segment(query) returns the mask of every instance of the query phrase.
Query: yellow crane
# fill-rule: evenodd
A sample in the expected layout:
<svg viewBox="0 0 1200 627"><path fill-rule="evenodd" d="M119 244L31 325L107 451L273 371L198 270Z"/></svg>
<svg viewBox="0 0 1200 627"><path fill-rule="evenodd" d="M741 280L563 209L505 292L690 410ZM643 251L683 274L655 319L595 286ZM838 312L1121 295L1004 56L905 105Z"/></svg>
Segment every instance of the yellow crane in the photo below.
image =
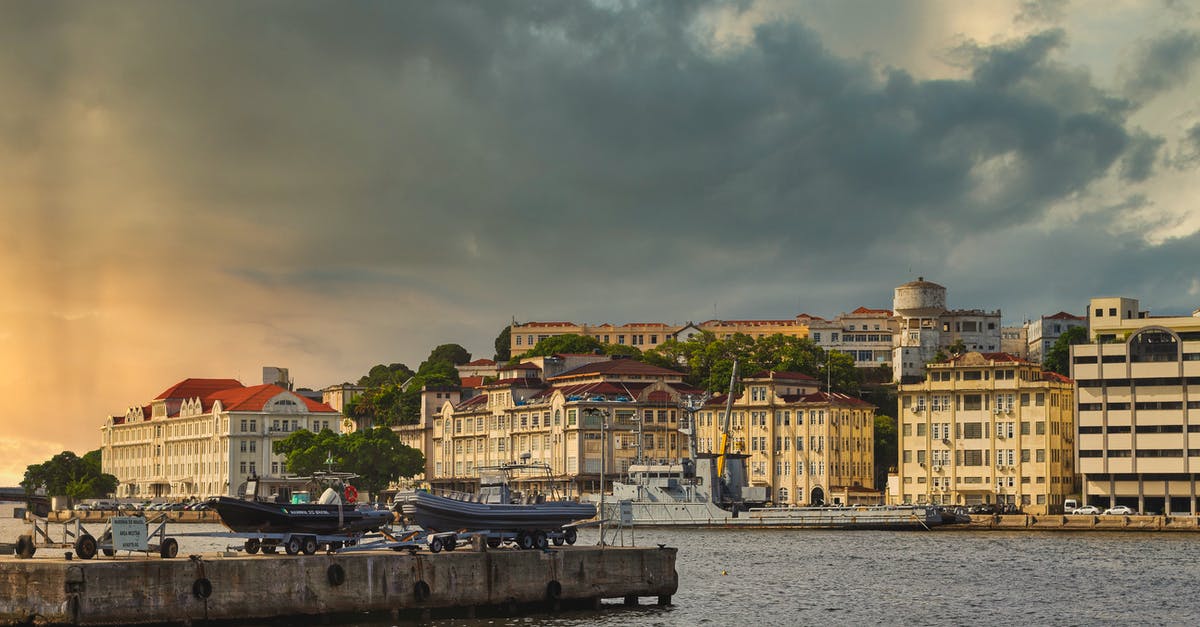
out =
<svg viewBox="0 0 1200 627"><path fill-rule="evenodd" d="M733 365L726 402L726 408L722 424L722 428L719 452L717 460L717 477L723 477L724 475L726 456L729 451L730 429L732 418L732 407L734 390L738 371L738 363L735 358Z"/></svg>

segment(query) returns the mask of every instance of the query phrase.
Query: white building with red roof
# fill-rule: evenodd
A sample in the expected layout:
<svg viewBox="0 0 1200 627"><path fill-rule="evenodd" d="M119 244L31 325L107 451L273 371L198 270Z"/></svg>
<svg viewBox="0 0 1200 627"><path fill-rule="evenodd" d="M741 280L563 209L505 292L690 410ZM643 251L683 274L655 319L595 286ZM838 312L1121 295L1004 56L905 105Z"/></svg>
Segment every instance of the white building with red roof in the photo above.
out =
<svg viewBox="0 0 1200 627"><path fill-rule="evenodd" d="M272 444L300 429L341 431L343 415L333 408L270 382L248 387L233 379L188 378L176 383L144 405L132 406L122 415L109 416L102 427L102 470L118 477L118 497L180 499L235 494L247 475L258 475L266 486L283 475L285 458L272 453Z"/></svg>

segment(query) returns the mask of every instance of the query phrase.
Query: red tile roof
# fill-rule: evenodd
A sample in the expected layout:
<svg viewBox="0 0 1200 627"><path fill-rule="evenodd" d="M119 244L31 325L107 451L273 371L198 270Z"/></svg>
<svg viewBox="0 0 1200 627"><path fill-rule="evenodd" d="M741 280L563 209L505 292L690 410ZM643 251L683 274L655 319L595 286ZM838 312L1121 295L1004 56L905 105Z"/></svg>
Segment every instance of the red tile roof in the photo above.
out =
<svg viewBox="0 0 1200 627"><path fill-rule="evenodd" d="M602 361L584 365L547 379L554 381L569 378L601 374L608 375L626 375L676 377L683 376L683 373L629 359L614 359L607 361Z"/></svg>
<svg viewBox="0 0 1200 627"><path fill-rule="evenodd" d="M1049 370L1043 370L1041 373L1043 379L1045 380L1070 384L1074 384L1074 381L1068 377Z"/></svg>
<svg viewBox="0 0 1200 627"><path fill-rule="evenodd" d="M850 313L855 314L885 314L889 316L894 315L892 310L886 309L872 309L861 306Z"/></svg>
<svg viewBox="0 0 1200 627"><path fill-rule="evenodd" d="M1079 316L1074 315L1066 312L1061 311L1053 315L1044 317L1047 319L1074 320L1082 321L1086 319L1086 318Z"/></svg>
<svg viewBox="0 0 1200 627"><path fill-rule="evenodd" d="M476 388L482 385L484 381L484 377L480 376L474 376L470 377L460 377L460 384L462 388Z"/></svg>
<svg viewBox="0 0 1200 627"><path fill-rule="evenodd" d="M262 411L268 401L282 393L287 393L300 400L310 412L319 413L338 413L333 408L326 404L293 393L277 385L270 384L249 387L231 388L213 393L203 399L203 404L206 409L210 409L215 401L221 401L223 408L228 411Z"/></svg>
<svg viewBox="0 0 1200 627"><path fill-rule="evenodd" d="M242 384L238 381L233 379L216 379L188 378L172 386L157 396L153 400L182 399L187 399L199 397L203 398L215 392L232 388L243 388Z"/></svg>
<svg viewBox="0 0 1200 627"><path fill-rule="evenodd" d="M495 361L488 359L478 359L463 365L468 366L490 366L497 365Z"/></svg>
<svg viewBox="0 0 1200 627"><path fill-rule="evenodd" d="M580 326L570 322L558 321L552 321L550 322L530 322L518 324L513 328L534 327L557 327Z"/></svg>
<svg viewBox="0 0 1200 627"><path fill-rule="evenodd" d="M461 402L455 406L455 410L479 409L478 405L486 408L487 400L487 396L482 394L470 398Z"/></svg>

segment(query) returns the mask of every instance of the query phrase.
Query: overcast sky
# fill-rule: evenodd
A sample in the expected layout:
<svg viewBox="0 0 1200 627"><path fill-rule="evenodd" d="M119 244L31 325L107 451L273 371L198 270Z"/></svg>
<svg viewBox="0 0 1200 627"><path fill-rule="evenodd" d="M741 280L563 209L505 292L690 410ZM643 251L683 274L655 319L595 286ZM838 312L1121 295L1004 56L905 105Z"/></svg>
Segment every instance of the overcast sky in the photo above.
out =
<svg viewBox="0 0 1200 627"><path fill-rule="evenodd" d="M1200 3L1177 0L978 1L515 2L304 3L7 2L0 11L0 304L0 485L15 485L26 467L60 451L97 449L103 417L145 402L184 377L233 377L259 384L262 365L288 366L297 385L316 388L357 378L376 363L419 363L437 343L460 342L478 357L492 357L494 337L512 319L610 323L831 315L860 306L890 307L893 287L920 275L947 286L950 307L1002 309L1006 325L1064 309L1081 315L1090 296L1134 296L1154 313L1190 313L1200 302Z"/></svg>

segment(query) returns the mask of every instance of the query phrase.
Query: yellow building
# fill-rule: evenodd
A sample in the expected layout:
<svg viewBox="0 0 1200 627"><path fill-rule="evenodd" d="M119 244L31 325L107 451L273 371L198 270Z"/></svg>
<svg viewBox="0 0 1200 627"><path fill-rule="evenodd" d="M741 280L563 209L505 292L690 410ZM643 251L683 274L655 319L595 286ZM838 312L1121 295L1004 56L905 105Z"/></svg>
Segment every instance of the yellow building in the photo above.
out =
<svg viewBox="0 0 1200 627"><path fill-rule="evenodd" d="M1005 353L970 352L948 361L928 364L924 381L899 386L898 476L889 493L889 502L964 505L993 503L1017 506L1030 514L1060 511L1065 498L1073 492L1074 470L1073 388L1069 379Z"/></svg>
<svg viewBox="0 0 1200 627"><path fill-rule="evenodd" d="M1138 300L1127 298L1094 298L1088 307L1090 344L1072 346L1072 375L1077 381L1079 471L1082 476L1082 501L1102 507L1124 505L1141 512L1196 514L1200 465L1200 309L1190 316L1153 317L1140 309Z"/></svg>
<svg viewBox="0 0 1200 627"><path fill-rule="evenodd" d="M879 499L880 495L872 490L874 471L874 406L858 399L837 393L831 395L818 391L820 383L806 374L782 372L762 372L742 379L743 391L733 402L730 428L730 452L751 454L746 464L750 485L767 487L772 501L779 505L798 505L830 503L847 498L845 494L858 494L856 501ZM710 401L697 415L698 452L719 452L726 399L718 397ZM864 486L872 495L861 497Z"/></svg>
<svg viewBox="0 0 1200 627"><path fill-rule="evenodd" d="M672 325L656 322L632 323L620 325L605 324L599 325L581 325L570 322L532 322L513 325L510 332L510 351L513 356L521 355L535 346L538 341L554 336L570 334L589 336L604 344L633 346L643 351L654 349L670 338L685 341L689 332L705 331L713 333L717 339L727 339L738 333L744 334L756 339L777 334L794 337L808 338L808 316L803 314L794 319L770 320L711 320L696 324Z"/></svg>

